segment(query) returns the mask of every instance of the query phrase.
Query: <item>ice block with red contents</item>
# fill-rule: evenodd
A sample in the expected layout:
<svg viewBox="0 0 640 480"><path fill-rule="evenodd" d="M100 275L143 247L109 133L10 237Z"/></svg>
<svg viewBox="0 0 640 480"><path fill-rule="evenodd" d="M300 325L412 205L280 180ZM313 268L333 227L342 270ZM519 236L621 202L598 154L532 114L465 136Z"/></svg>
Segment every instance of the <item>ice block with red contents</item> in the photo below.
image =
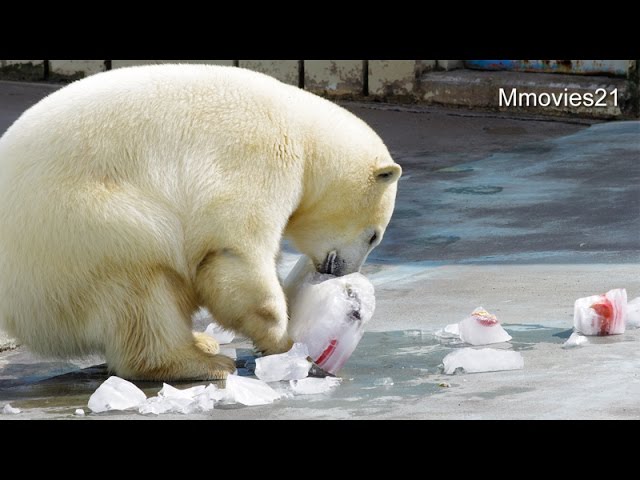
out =
<svg viewBox="0 0 640 480"><path fill-rule="evenodd" d="M477 307L470 316L458 323L460 336L461 340L472 345L483 345L495 343L506 342L512 338L503 328L495 315L491 314L482 307Z"/></svg>
<svg viewBox="0 0 640 480"><path fill-rule="evenodd" d="M586 297L576 300L574 307L574 326L575 330L585 335L597 335L599 336L624 333L625 329L625 320L627 308L627 294L625 289L613 289L604 294Z"/></svg>
<svg viewBox="0 0 640 480"><path fill-rule="evenodd" d="M374 287L362 274L355 273L339 277L317 273L310 260L306 257L302 257L284 282L284 287L287 297L289 309L289 333L293 341L306 344L310 356L318 366L328 373L335 374L339 371L354 351L362 337L365 324L372 318L375 308Z"/></svg>

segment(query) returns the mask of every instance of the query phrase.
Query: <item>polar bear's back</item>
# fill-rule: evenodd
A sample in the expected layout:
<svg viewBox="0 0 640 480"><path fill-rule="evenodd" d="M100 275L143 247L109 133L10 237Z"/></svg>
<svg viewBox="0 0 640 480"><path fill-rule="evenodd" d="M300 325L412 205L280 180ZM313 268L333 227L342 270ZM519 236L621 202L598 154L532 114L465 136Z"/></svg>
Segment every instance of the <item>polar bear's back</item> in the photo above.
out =
<svg viewBox="0 0 640 480"><path fill-rule="evenodd" d="M113 70L84 79L53 93L25 112L0 139L0 227L23 238L27 228L53 233L60 229L59 253L75 259L81 248L94 241L113 241L116 246L120 238L104 239L105 231L98 226L112 222L113 232L130 229L141 246L171 236L164 233L184 222L214 191L220 196L236 191L235 180L242 180L248 159L245 151L253 149L256 157L263 158L257 150L270 148L265 139L281 137L295 120L287 116L296 109L283 110L282 105L291 105L298 96L307 94L265 75L237 68L200 65L156 65ZM43 242L41 250L54 244L50 235L38 239ZM163 245L165 253L173 255L174 245ZM309 95L305 102L323 100ZM76 230L68 230L71 221Z"/></svg>
<svg viewBox="0 0 640 480"><path fill-rule="evenodd" d="M277 121L286 119L273 118L275 112L284 112L281 107L295 102L296 97L306 93L265 75L238 68L206 65L156 65L125 68L102 73L73 83L53 93L26 111L8 130L0 141L0 165L13 159L2 151L9 142L15 148L20 144L29 144L31 158L38 155L38 146L43 149L43 156L53 162L64 160L51 153L71 151L84 154L81 164L92 168L96 165L87 162L91 159L98 161L111 148L128 148L130 156L139 145L148 149L154 141L163 143L163 154L168 158L184 149L184 145L202 138L204 133L216 136L222 141L233 142L226 134L232 130L235 136L243 132L239 118L251 122L262 117ZM122 157L112 156L101 161L113 162ZM305 101L321 100L309 96Z"/></svg>

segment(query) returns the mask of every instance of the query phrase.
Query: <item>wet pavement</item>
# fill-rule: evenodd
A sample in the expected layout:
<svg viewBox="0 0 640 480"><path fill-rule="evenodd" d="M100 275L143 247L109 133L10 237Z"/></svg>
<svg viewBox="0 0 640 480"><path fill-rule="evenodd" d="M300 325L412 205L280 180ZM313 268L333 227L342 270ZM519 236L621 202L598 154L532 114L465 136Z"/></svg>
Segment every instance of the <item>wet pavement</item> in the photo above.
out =
<svg viewBox="0 0 640 480"><path fill-rule="evenodd" d="M95 419L132 418L273 419L453 418L468 419L541 418L640 418L640 329L605 338L590 338L589 345L569 350L560 348L571 332L574 299L623 286L631 299L640 295L640 122L608 122L564 121L440 109L352 103L345 105L378 130L403 169L395 214L381 245L374 251L363 271L376 287L377 311L358 348L341 372L342 384L330 393L289 398L261 407L222 406L207 414L153 416L121 411L75 418L75 408L87 408L88 397L108 375L100 357L70 362L34 358L25 347L0 352L0 407L8 402L24 411L17 416L0 415L0 419L39 418ZM439 342L432 333L447 324L459 321L480 304L499 317L513 340L490 347L518 349L524 357L524 370L471 374L442 375L442 358L459 346ZM0 133L29 105L48 92L47 87L0 82ZM287 247L281 270L284 274L298 258ZM148 396L155 395L161 383L136 382ZM236 342L238 355L252 355L248 342Z"/></svg>

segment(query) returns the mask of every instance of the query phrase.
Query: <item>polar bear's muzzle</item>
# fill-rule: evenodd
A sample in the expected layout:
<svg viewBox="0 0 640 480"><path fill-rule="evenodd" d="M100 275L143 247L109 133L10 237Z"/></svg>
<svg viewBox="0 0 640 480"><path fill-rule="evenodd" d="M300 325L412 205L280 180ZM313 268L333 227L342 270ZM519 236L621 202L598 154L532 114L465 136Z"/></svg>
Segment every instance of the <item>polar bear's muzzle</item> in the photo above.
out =
<svg viewBox="0 0 640 480"><path fill-rule="evenodd" d="M344 259L340 258L337 251L334 250L329 252L322 263L316 267L318 272L324 274L329 274L337 276L341 276L347 273L345 270L346 263Z"/></svg>

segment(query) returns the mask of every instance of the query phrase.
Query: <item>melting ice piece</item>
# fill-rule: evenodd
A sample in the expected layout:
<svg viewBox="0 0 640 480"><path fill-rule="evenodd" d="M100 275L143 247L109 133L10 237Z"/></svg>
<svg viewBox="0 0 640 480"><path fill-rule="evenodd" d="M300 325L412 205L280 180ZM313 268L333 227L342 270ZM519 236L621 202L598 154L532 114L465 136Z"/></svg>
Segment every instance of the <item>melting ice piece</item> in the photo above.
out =
<svg viewBox="0 0 640 480"><path fill-rule="evenodd" d="M15 408L10 405L11 404L6 404L3 408L2 413L4 414L11 415L20 414L21 412L22 411L18 408Z"/></svg>
<svg viewBox="0 0 640 480"><path fill-rule="evenodd" d="M113 410L124 410L137 407L146 401L146 395L137 387L134 384L116 376L111 376L104 382L99 387L91 396L89 400L88 405L92 412L97 413Z"/></svg>
<svg viewBox="0 0 640 480"><path fill-rule="evenodd" d="M280 395L264 381L250 378L242 377L232 374L227 376L224 401L227 403L240 403L248 406L252 406L269 404L280 398Z"/></svg>
<svg viewBox="0 0 640 480"><path fill-rule="evenodd" d="M434 334L437 338L446 339L459 339L460 337L459 323L451 324L447 325L442 329L437 330Z"/></svg>
<svg viewBox="0 0 640 480"><path fill-rule="evenodd" d="M324 370L333 374L337 373L354 351L364 332L364 326L371 318L375 309L374 287L363 274L355 273L339 277L316 273L313 264L307 257L302 256L285 281L284 285L290 308L289 334L294 341L306 344L310 355L316 364Z"/></svg>
<svg viewBox="0 0 640 480"><path fill-rule="evenodd" d="M204 333L205 333L213 337L222 345L231 343L235 337L234 333L230 331L225 329L216 323L210 323L206 328Z"/></svg>
<svg viewBox="0 0 640 480"><path fill-rule="evenodd" d="M374 383L375 386L393 386L394 384L393 379L390 377L383 377L385 378L380 378L375 380Z"/></svg>
<svg viewBox="0 0 640 480"><path fill-rule="evenodd" d="M178 389L167 384L163 384L163 388L158 392L158 396L150 398L143 404L139 408L139 412L143 414L181 413L186 414L209 411L213 409L215 402L221 400L224 396L224 392L211 383L208 387L202 386L197 386L185 389Z"/></svg>
<svg viewBox="0 0 640 480"><path fill-rule="evenodd" d="M342 379L335 377L329 377L319 378L309 377L299 380L290 380L290 386L293 392L300 395L315 394L319 394L327 392L338 386Z"/></svg>
<svg viewBox="0 0 640 480"><path fill-rule="evenodd" d="M502 327L496 317L488 312L482 307L478 307L473 311L471 315L458 323L461 341L473 345L483 345L508 341L512 338Z"/></svg>
<svg viewBox="0 0 640 480"><path fill-rule="evenodd" d="M581 298L575 301L574 308L574 329L579 332L585 335L601 335L620 334L625 332L625 319L627 312L627 295L625 289L614 289L604 294Z"/></svg>
<svg viewBox="0 0 640 480"><path fill-rule="evenodd" d="M626 326L629 328L640 328L640 296L628 302L627 306L626 319Z"/></svg>
<svg viewBox="0 0 640 480"><path fill-rule="evenodd" d="M589 343L587 337L582 335L577 332L573 332L566 342L565 341L562 348L570 348L577 347L584 344Z"/></svg>
<svg viewBox="0 0 640 480"><path fill-rule="evenodd" d="M445 374L454 374L457 368L461 368L468 373L474 373L496 371L522 369L524 365L522 355L518 352L507 350L500 350L489 348L480 349L466 348L461 348L447 355L443 360Z"/></svg>
<svg viewBox="0 0 640 480"><path fill-rule="evenodd" d="M144 404L139 407L139 412L143 414L151 413L158 414L171 412L182 413L192 413L197 410L197 405L194 405L194 398L205 391L206 386L197 386L182 390L178 389L163 382L163 386L156 397L149 398Z"/></svg>
<svg viewBox="0 0 640 480"><path fill-rule="evenodd" d="M76 409L74 413L74 415L79 416L85 416L85 411L82 409Z"/></svg>
<svg viewBox="0 0 640 480"><path fill-rule="evenodd" d="M273 355L257 358L256 361L255 375L260 379L267 382L271 382L283 380L294 380L306 378L312 365L307 359L309 353L306 345L299 343L295 343L291 349L286 353Z"/></svg>

